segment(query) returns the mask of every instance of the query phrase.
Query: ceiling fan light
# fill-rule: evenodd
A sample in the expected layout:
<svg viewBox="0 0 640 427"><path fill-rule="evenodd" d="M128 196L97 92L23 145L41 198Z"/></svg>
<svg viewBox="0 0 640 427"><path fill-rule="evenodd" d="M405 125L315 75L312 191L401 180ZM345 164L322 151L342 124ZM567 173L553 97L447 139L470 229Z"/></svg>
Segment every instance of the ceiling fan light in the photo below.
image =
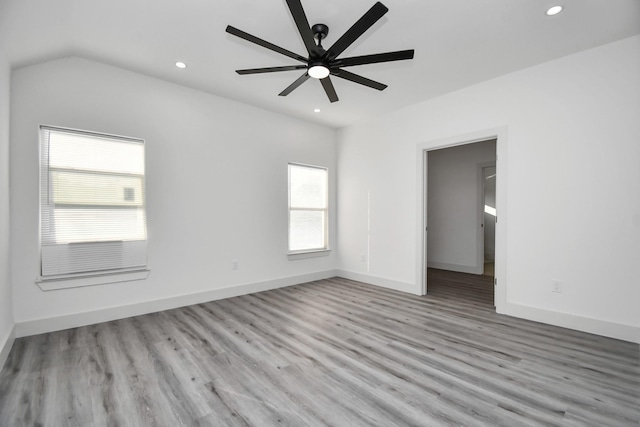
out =
<svg viewBox="0 0 640 427"><path fill-rule="evenodd" d="M308 72L309 76L313 78L320 79L326 78L330 73L329 69L326 66L322 65L314 65L310 67L309 66Z"/></svg>
<svg viewBox="0 0 640 427"><path fill-rule="evenodd" d="M559 5L551 7L546 11L546 15L549 16L553 16L559 14L563 9L563 7Z"/></svg>

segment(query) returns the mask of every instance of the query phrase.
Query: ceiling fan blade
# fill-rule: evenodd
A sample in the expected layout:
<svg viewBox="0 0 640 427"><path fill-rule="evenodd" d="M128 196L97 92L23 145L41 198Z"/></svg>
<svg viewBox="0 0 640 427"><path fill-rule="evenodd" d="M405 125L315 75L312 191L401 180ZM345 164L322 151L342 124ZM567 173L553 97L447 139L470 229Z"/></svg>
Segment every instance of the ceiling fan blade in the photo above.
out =
<svg viewBox="0 0 640 427"><path fill-rule="evenodd" d="M336 59L330 63L331 66L340 67L361 65L402 60L414 59L414 49L411 50L407 50L391 52L376 54L353 57L338 59Z"/></svg>
<svg viewBox="0 0 640 427"><path fill-rule="evenodd" d="M353 73L347 71L342 69L331 69L331 74L344 79L376 89L381 91L388 87L387 85L374 81Z"/></svg>
<svg viewBox="0 0 640 427"><path fill-rule="evenodd" d="M338 39L327 51L325 55L329 60L333 60L363 34L367 30L379 20L389 9L380 2L376 2L361 18Z"/></svg>
<svg viewBox="0 0 640 427"><path fill-rule="evenodd" d="M327 78L320 79L320 81L331 103L336 102L339 100L334 87L331 80L329 76L325 77Z"/></svg>
<svg viewBox="0 0 640 427"><path fill-rule="evenodd" d="M226 32L253 43L266 48L273 51L297 60L302 62L307 63L307 58L285 49L238 29L229 25L226 29Z"/></svg>
<svg viewBox="0 0 640 427"><path fill-rule="evenodd" d="M295 65L291 66L268 67L262 68L248 69L236 70L237 73L241 75L254 74L267 73L284 71L288 71L304 69L308 67L305 65Z"/></svg>
<svg viewBox="0 0 640 427"><path fill-rule="evenodd" d="M310 76L305 71L305 74L304 74L296 80L279 94L279 96L286 96L310 78Z"/></svg>
<svg viewBox="0 0 640 427"><path fill-rule="evenodd" d="M316 52L317 47L315 41L313 32L312 32L300 0L286 0L287 4L301 36L307 50L310 56Z"/></svg>

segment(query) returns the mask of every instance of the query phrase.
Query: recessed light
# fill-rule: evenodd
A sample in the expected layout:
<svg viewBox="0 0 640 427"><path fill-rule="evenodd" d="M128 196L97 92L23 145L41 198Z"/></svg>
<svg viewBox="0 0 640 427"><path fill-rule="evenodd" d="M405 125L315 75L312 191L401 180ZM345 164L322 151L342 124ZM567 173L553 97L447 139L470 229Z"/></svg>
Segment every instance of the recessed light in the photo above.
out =
<svg viewBox="0 0 640 427"><path fill-rule="evenodd" d="M550 8L546 11L546 15L549 16L553 16L559 14L563 9L563 7L558 5Z"/></svg>
<svg viewBox="0 0 640 427"><path fill-rule="evenodd" d="M187 67L187 65L183 62L177 62L175 63L176 67L183 69Z"/></svg>
<svg viewBox="0 0 640 427"><path fill-rule="evenodd" d="M315 108L313 111L316 113L318 113L322 111L318 108Z"/></svg>

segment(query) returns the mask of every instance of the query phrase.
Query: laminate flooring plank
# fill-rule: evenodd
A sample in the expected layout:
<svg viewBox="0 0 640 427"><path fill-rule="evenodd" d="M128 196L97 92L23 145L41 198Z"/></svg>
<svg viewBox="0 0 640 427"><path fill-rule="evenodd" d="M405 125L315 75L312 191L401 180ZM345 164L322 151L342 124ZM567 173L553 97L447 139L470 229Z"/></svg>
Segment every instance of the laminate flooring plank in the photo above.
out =
<svg viewBox="0 0 640 427"><path fill-rule="evenodd" d="M367 388L359 387L365 377L377 374L368 367L358 363L351 357L343 357L340 351L335 349L336 344L330 337L313 335L318 331L313 329L316 321L312 320L310 325L302 326L299 321L297 325L292 325L279 335L293 341L291 345L308 354L308 358L316 361L316 368L325 370L325 381L332 381L331 392L345 391L348 396L357 396L361 406L368 408L368 412L376 414L376 419L392 419L401 420L413 412L413 408L407 406L404 412L400 412L393 406L389 406L388 402L379 399L374 388ZM442 423L443 414L432 414L432 422ZM392 381L393 377L389 376L377 382L379 384ZM406 402L396 402L396 406L406 406ZM411 421L406 421L403 425L412 425ZM423 418L430 412L425 411ZM353 390L359 390L358 394ZM352 401L353 398L344 401ZM354 411L358 408L354 407Z"/></svg>
<svg viewBox="0 0 640 427"><path fill-rule="evenodd" d="M226 317L224 330L228 335L227 347L228 351L215 359L225 360L228 366L220 367L213 372L204 375L213 380L207 385L210 391L215 391L215 395L221 398L226 396L225 405L232 401L244 401L250 407L255 406L255 402L265 400L268 404L263 409L263 414L271 414L271 410L264 412L268 408L280 407L295 408L296 406L291 394L284 393L273 378L265 375L265 367L272 367L279 369L289 364L285 359L277 357L273 345L269 345L259 336L254 334L248 329L241 333L240 323ZM287 417L280 417L281 422L288 422L296 425L295 421L290 418L297 416L295 410L290 410ZM265 352L272 352L274 364L262 364ZM239 372L251 372L251 377L240 381L237 377ZM242 388L241 392L236 391L248 382L253 386L248 389ZM235 413L241 412L242 408L231 407ZM205 312L212 311L213 307L206 307ZM257 396L251 393L260 393ZM236 365L242 361L242 365Z"/></svg>
<svg viewBox="0 0 640 427"><path fill-rule="evenodd" d="M250 362L226 353L216 357L211 363L215 366L216 378L206 386L210 393L218 398L235 414L241 414L242 419L251 425L259 425L263 423L267 425L285 425L289 426L304 425L306 421L296 412L296 405L284 391L273 384L272 379L261 368Z"/></svg>
<svg viewBox="0 0 640 427"><path fill-rule="evenodd" d="M431 307L435 307L436 310L431 312L440 316L444 313L453 315L457 318L467 318L474 327L481 328L483 322L490 322L493 330L496 326L503 326L509 330L513 327L519 327L527 332L537 335L535 342L540 338L545 337L548 332L549 339L553 341L554 345L559 346L567 345L567 332L576 332L574 331L568 331L561 328L555 328L535 322L524 321L517 319L504 316L496 315L493 309L483 311L475 310L464 315L464 308L458 300L449 303L439 300L435 300L435 306L430 303L430 299L426 298L419 300L404 297L401 295L393 300L396 305L398 301L408 300L413 307L401 307L409 311L416 310L419 312L426 311ZM609 345L613 345L621 343L631 350L626 361L633 360L637 360L637 349L632 344L584 333L576 333L582 339L577 343L583 350L586 345L590 345L592 341L598 342L595 338L607 341ZM350 282L343 279L328 279L332 281L352 287L360 286L354 282ZM556 340L559 336L549 332L561 330L563 341ZM389 298L381 298L378 300L383 303ZM610 357L618 357L617 350L615 354L611 354Z"/></svg>
<svg viewBox="0 0 640 427"><path fill-rule="evenodd" d="M469 396L475 399L482 399L482 396L493 396L498 400L501 407L524 414L531 419L537 419L541 422L552 425L562 425L562 418L556 418L564 415L571 406L584 401L583 396L575 392L572 384L565 383L559 384L554 384L547 381L538 381L530 375L518 375L518 365L500 370L485 369L479 372L475 367L471 371L457 370L461 361L456 359L452 360L448 355L434 354L425 357L421 351L411 353L411 349L404 346L399 347L405 351L407 359L415 360L424 370L428 365L432 370L428 378L441 378L446 374L445 386L452 382L451 378L464 379L462 386L463 390L476 390L478 396ZM611 421L619 416L617 412L611 412L610 417ZM540 386L546 386L545 393L538 393ZM446 389L455 388L449 385ZM512 394L509 390L515 390Z"/></svg>
<svg viewBox="0 0 640 427"><path fill-rule="evenodd" d="M168 400L164 394L160 392L163 377L157 373L157 365L166 362L157 356L163 352L155 347L164 342L158 334L148 334L150 324L156 325L159 331L164 329L158 316L142 316L113 322L118 325L117 341L114 345L114 357L118 358L120 365L118 369L119 382L129 385L128 397L135 405L130 423L136 422L142 425L161 425L162 420L173 420L174 413Z"/></svg>
<svg viewBox="0 0 640 427"><path fill-rule="evenodd" d="M321 350L321 343L315 339L305 344L303 335L298 336L291 333L281 333L280 336L285 335L295 341L293 344L288 344L292 347L296 347L300 351L307 352L308 356L302 356L303 358L311 359L317 357L319 358ZM325 368L328 376L334 375L336 371L342 367L343 365L339 363L329 363L323 364L323 368ZM352 381L347 384L347 389L353 391L353 381ZM373 405L371 410L378 410L378 405ZM331 388L335 394L338 389L333 386ZM371 396L368 396L369 402L371 402ZM353 392L349 393L353 396ZM325 361L323 357L323 362Z"/></svg>
<svg viewBox="0 0 640 427"><path fill-rule="evenodd" d="M87 362L81 366L85 369L86 383L75 385L74 394L89 394L92 399L92 412L96 418L104 421L103 425L114 426L128 425L128 421L137 421L137 411L131 388L131 384L128 380L127 373L119 359L119 348L116 338L119 321L89 326L90 335L87 336Z"/></svg>
<svg viewBox="0 0 640 427"><path fill-rule="evenodd" d="M560 412L562 412L561 410ZM556 410L556 412L557 412L557 411Z"/></svg>
<svg viewBox="0 0 640 427"><path fill-rule="evenodd" d="M638 426L640 422L640 347L636 344L495 314L492 278L428 269L429 295L420 297L340 278L330 279L79 328L17 339L0 374L0 426L270 426L274 425L311 426L452 426Z"/></svg>
<svg viewBox="0 0 640 427"><path fill-rule="evenodd" d="M493 309L487 306L483 311L477 309L467 312L471 316L477 316L476 320L491 320L493 324L500 324L505 327L517 327L538 335L542 333L548 334L554 338L562 338L562 341L556 341L556 344L562 344L574 338L580 340L579 345L587 345L597 338L596 343L605 341L608 348L614 347L615 351L614 358L623 351L625 347L629 350L626 355L635 361L638 357L637 350L634 344L612 339L579 332L514 318L496 315ZM416 299L396 291L388 291L395 301L401 301L427 311L431 308L436 308L430 313L445 313L460 317L466 305L464 299L443 300L439 298L435 299L427 297ZM334 278L326 281L344 285L350 288L360 288L364 285L345 279ZM384 296L386 289L365 285L364 286L371 288L369 292ZM381 298L382 302L388 298ZM501 317L504 321L500 322Z"/></svg>
<svg viewBox="0 0 640 427"><path fill-rule="evenodd" d="M367 349L370 349L370 346L366 346ZM495 423L491 423L494 424L495 426ZM449 385L451 384L446 384Z"/></svg>
<svg viewBox="0 0 640 427"><path fill-rule="evenodd" d="M401 373L397 371L394 371L393 367L385 367L378 364L373 365L380 371L389 371L397 377L402 378L408 378L409 376L407 372ZM366 354L364 352L360 352L358 348L344 348L343 346L342 350L350 351L358 354L359 358L358 359L359 362L366 358ZM562 409L552 408L549 412L551 413L564 412ZM316 335L316 339L327 340L328 343L332 340L327 337L317 337ZM310 331L304 331L305 335L310 333ZM368 353L371 353L371 346ZM276 305L273 301L271 305ZM536 403L540 405L540 401ZM488 390L482 390L486 392ZM477 397L476 395L472 397ZM389 379L386 380L389 381Z"/></svg>
<svg viewBox="0 0 640 427"><path fill-rule="evenodd" d="M462 335L458 333L452 334L455 331L448 331L446 325L441 322L436 324L436 329L447 337L454 336L458 339L464 337L473 339L480 336L483 344L489 348L495 348L491 342L491 337L496 336L501 344L508 343L518 343L522 351L521 355L517 358L525 357L533 351L531 345L532 343L531 336L522 334L521 339L510 339L510 337L517 337L521 335L515 334L511 327L506 337L504 334L496 335L494 328L486 328L481 335L479 335L475 332L466 333ZM622 370L610 371L602 374L603 378L611 378L612 375L620 375L615 381L624 381L629 378L633 377L635 367L631 366L628 371ZM547 347L553 346L556 351L564 348L571 349L543 338L535 342L537 344L544 344L545 351L537 353L537 357L545 357ZM601 362L606 361L609 366L613 361L602 354L594 356L593 365L591 369L598 370L602 364ZM584 369L584 362L591 359L586 357L584 352L580 349L581 353L582 368ZM469 329L462 325L454 325L458 330L463 329ZM621 366L623 368L629 364L628 363ZM513 351L513 347L508 350Z"/></svg>
<svg viewBox="0 0 640 427"><path fill-rule="evenodd" d="M465 351L464 353L463 351L463 354L467 354L468 352L469 351ZM623 396L618 396L620 398Z"/></svg>
<svg viewBox="0 0 640 427"><path fill-rule="evenodd" d="M467 348L463 348L462 354L464 355L469 354L469 349ZM475 351L474 355L475 357L482 356L482 354ZM518 361L523 359L519 357L514 357L513 360ZM623 376L622 378L618 378L617 381L624 381L625 378L628 378ZM450 350L455 351L455 348L450 347L449 346ZM425 342L425 340L420 340L421 342ZM612 377L606 376L610 379ZM632 383L633 386L636 383Z"/></svg>
<svg viewBox="0 0 640 427"><path fill-rule="evenodd" d="M303 331L303 336L308 334L311 332L307 330L305 331ZM396 376L402 378L402 375L398 374L396 374ZM323 360L327 359L325 358L327 357L322 357ZM389 378L388 380L387 378L387 382L390 382ZM359 355L360 356L362 356L361 352ZM353 352L360 353L356 351L355 351ZM435 405L433 406L437 406L439 405ZM451 408L446 408L449 409ZM447 412L449 412L448 410Z"/></svg>
<svg viewBox="0 0 640 427"><path fill-rule="evenodd" d="M341 425L359 427L363 427L375 425L379 414L376 408L370 411L370 406L366 405L358 395L357 392L341 386L328 376L324 368L317 366L307 366L290 365L281 370L278 377L280 384L292 390L301 390L302 392L296 394L300 406L311 414L314 419L325 425L332 426Z"/></svg>
<svg viewBox="0 0 640 427"><path fill-rule="evenodd" d="M552 326L504 316L497 315L493 312L474 310L472 314L480 314L493 322L497 322L506 327L514 327L540 336L544 335L554 339L559 338L556 342L556 345L564 345L567 343L574 343L582 348L595 348L602 352L607 351L611 358L623 358L630 362L637 364L638 358L638 350L637 345L631 343L585 333L563 329ZM463 303L457 300L445 301L438 299L432 299L427 297L416 300L413 300L414 304L425 308L431 306L431 302L435 302L438 307L447 307L455 309ZM363 285L341 279L329 279L333 281L336 280L340 283L354 287L358 287ZM393 296L411 301L411 297L405 298L394 293ZM536 343L538 337L534 337L531 343ZM502 318L504 321L494 320ZM451 313L456 315L455 310ZM487 318L487 313L491 316Z"/></svg>

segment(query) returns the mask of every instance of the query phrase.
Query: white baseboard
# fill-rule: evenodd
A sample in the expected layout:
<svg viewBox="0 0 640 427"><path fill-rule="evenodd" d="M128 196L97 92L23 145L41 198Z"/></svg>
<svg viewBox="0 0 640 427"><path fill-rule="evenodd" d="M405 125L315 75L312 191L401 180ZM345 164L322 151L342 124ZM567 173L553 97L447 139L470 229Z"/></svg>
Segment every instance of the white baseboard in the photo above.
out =
<svg viewBox="0 0 640 427"><path fill-rule="evenodd" d="M50 318L46 318L17 322L15 326L15 336L21 337L62 330L130 317L196 304L279 288L335 277L337 274L336 270L327 270L313 273L227 287L204 292L184 295L168 298L86 312L72 314Z"/></svg>
<svg viewBox="0 0 640 427"><path fill-rule="evenodd" d="M337 276L416 295L420 294L415 284L343 270L327 270L319 272L240 285L170 298L56 317L18 322L0 344L0 368L4 365L16 337L20 337L56 331L165 310L279 288L325 279ZM640 327L622 324L563 313L507 302L503 310L497 313L511 316L632 342L640 344Z"/></svg>
<svg viewBox="0 0 640 427"><path fill-rule="evenodd" d="M608 337L636 343L640 344L640 327L580 316L507 302L503 310L498 311L498 314L502 314L552 325Z"/></svg>
<svg viewBox="0 0 640 427"><path fill-rule="evenodd" d="M387 288L412 294L416 295L420 295L420 291L414 283L408 283L375 276L343 270L336 270L336 276L344 278L359 281L365 283Z"/></svg>
<svg viewBox="0 0 640 427"><path fill-rule="evenodd" d="M16 329L14 325L10 330L4 339L0 343L0 371L4 367L10 352L15 340Z"/></svg>
<svg viewBox="0 0 640 427"><path fill-rule="evenodd" d="M640 328L635 326L616 323L602 320L579 316L506 302L504 310L497 311L498 313L510 316L589 333L640 344ZM337 270L336 275L343 278L359 281L365 283L388 288L416 295L420 295L417 291L415 284L400 282L384 278L342 270Z"/></svg>
<svg viewBox="0 0 640 427"><path fill-rule="evenodd" d="M473 266L453 264L427 261L427 267L430 268L452 271L465 273L476 274L483 274L484 266Z"/></svg>

